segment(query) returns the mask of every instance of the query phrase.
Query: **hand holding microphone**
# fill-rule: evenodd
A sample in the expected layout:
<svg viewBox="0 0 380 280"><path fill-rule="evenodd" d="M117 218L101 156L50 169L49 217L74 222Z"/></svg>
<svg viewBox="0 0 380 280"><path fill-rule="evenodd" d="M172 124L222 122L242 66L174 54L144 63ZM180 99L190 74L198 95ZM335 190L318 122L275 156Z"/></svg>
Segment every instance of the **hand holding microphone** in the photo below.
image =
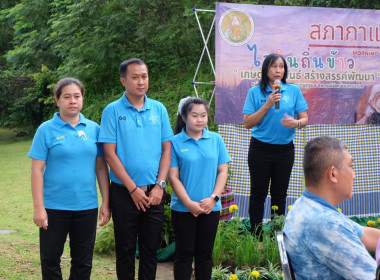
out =
<svg viewBox="0 0 380 280"><path fill-rule="evenodd" d="M281 87L281 83L280 80L275 80L274 83L273 87L275 88L273 89L277 89L279 90L278 93L279 93ZM279 101L278 100L275 104L275 108L277 111L280 107Z"/></svg>

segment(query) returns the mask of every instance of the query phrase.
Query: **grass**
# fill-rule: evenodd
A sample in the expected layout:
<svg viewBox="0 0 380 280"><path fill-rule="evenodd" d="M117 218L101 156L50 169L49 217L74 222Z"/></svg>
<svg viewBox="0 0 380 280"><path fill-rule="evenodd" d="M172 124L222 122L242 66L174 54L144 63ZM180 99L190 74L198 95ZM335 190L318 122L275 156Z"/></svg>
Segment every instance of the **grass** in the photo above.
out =
<svg viewBox="0 0 380 280"><path fill-rule="evenodd" d="M1 186L0 191L0 229L8 229L17 230L17 232L9 234L0 234L0 279L8 279L12 280L25 279L41 279L39 252L39 229L33 224L33 208L32 197L30 187L30 177L31 159L27 157L32 141L31 137L24 139L14 139L15 131L11 131L0 128L0 182ZM92 279L116 279L115 255L106 256L94 253L94 258L92 274ZM68 243L66 243L64 252L61 260L64 279L68 279L70 266L70 254ZM240 252L241 256L249 254L262 256L262 252L251 252L243 248L249 245L243 245ZM236 239L232 239L229 247L231 250L236 248ZM252 246L252 251L258 246ZM215 252L219 251L215 247Z"/></svg>
<svg viewBox="0 0 380 280"><path fill-rule="evenodd" d="M246 268L268 268L270 264L280 264L280 258L277 243L270 228L266 225L263 234L263 239L260 246L260 238L250 233L250 224L248 229L247 227L248 219L241 220L237 218L226 221L220 221L218 230L216 235L213 252L213 264L217 266L228 267L230 271L237 269L238 270L243 270Z"/></svg>
<svg viewBox="0 0 380 280"><path fill-rule="evenodd" d="M32 141L31 139L13 139L14 131L4 129L0 129L0 182L1 186L0 191L0 229L8 229L17 230L18 232L7 234L0 234L0 279L6 279L13 280L26 279L30 280L37 279L41 279L39 252L39 229L33 224L33 208L32 197L30 187L30 177L31 159L26 156L28 152ZM92 279L116 279L114 256L106 256L94 254L93 268L92 273ZM66 244L62 259L62 270L64 279L68 279L70 264L70 254L68 245Z"/></svg>

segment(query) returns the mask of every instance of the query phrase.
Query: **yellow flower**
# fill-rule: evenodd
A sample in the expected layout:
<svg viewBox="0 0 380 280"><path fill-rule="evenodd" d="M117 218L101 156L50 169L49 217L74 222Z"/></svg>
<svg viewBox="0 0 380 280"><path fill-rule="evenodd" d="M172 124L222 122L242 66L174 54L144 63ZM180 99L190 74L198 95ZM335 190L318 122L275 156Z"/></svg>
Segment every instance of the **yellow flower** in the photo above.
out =
<svg viewBox="0 0 380 280"><path fill-rule="evenodd" d="M342 209L341 208L337 208L338 211L341 212L342 212Z"/></svg>
<svg viewBox="0 0 380 280"><path fill-rule="evenodd" d="M260 274L259 272L255 270L256 271L252 271L251 274L253 277L257 278L261 275Z"/></svg>
<svg viewBox="0 0 380 280"><path fill-rule="evenodd" d="M238 276L234 274L232 274L229 278L229 280L237 280L238 278Z"/></svg>
<svg viewBox="0 0 380 280"><path fill-rule="evenodd" d="M284 273L283 274L282 272L281 277L284 278Z"/></svg>
<svg viewBox="0 0 380 280"><path fill-rule="evenodd" d="M380 223L380 218L379 219L378 217L377 222Z"/></svg>
<svg viewBox="0 0 380 280"><path fill-rule="evenodd" d="M292 206L293 205L289 205L288 208L288 210L290 210Z"/></svg>
<svg viewBox="0 0 380 280"><path fill-rule="evenodd" d="M229 208L229 212L233 213L237 211L238 210L238 206L236 205L231 205Z"/></svg>
<svg viewBox="0 0 380 280"><path fill-rule="evenodd" d="M370 227L374 227L376 224L376 222L371 220L370 219L367 223L368 226Z"/></svg>
<svg viewBox="0 0 380 280"><path fill-rule="evenodd" d="M278 206L274 205L270 208L272 208L272 210L278 210Z"/></svg>

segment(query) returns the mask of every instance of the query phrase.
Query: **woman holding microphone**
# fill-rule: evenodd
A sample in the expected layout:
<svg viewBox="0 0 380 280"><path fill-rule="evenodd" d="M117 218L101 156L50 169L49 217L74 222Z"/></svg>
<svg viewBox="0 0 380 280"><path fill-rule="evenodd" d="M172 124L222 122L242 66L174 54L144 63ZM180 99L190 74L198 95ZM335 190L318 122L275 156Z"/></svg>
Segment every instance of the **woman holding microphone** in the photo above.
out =
<svg viewBox="0 0 380 280"><path fill-rule="evenodd" d="M249 90L243 110L245 127L252 130L248 158L248 162L250 173L251 190L249 211L252 230L262 241L261 227L264 211L264 204L267 196L270 182L271 204L278 207L276 213L280 215L285 213L285 208L288 185L294 161L294 149L293 140L295 136L295 129L305 127L308 122L308 106L299 87L293 84L288 84L286 80L288 72L286 61L281 55L274 53L266 57L262 66L262 77L258 85Z"/></svg>

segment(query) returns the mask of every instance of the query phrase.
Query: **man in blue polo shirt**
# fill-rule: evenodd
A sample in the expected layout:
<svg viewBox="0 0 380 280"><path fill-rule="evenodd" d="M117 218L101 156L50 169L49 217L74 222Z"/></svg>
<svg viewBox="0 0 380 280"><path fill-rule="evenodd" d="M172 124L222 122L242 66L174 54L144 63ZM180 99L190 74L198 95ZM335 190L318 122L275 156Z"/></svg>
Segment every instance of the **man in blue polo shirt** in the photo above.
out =
<svg viewBox="0 0 380 280"><path fill-rule="evenodd" d="M110 104L103 111L99 141L104 143L104 150L105 158L111 169L110 176L111 183L110 190L110 204L114 226L117 259L116 266L118 279L135 279L135 258L137 235L140 256L139 269L139 280L155 279L157 264L156 252L160 244L162 227L164 222L164 207L166 179L170 164L171 139L173 135L166 108L159 102L148 98L146 94L149 86L148 69L146 63L140 59L132 58L121 63L119 70L121 82L125 88L125 92L121 98Z"/></svg>

